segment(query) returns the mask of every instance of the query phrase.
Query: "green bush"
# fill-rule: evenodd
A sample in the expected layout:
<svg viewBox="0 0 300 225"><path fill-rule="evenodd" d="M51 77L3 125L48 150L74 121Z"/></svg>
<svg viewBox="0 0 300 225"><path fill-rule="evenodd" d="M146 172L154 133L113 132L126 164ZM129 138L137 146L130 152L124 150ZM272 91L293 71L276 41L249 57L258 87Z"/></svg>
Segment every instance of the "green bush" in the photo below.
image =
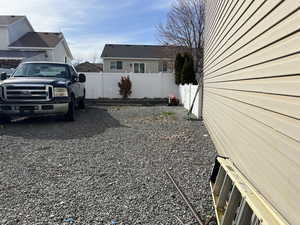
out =
<svg viewBox="0 0 300 225"><path fill-rule="evenodd" d="M181 83L182 71L185 60L185 59L179 52L176 56L175 63L175 82L178 86Z"/></svg>
<svg viewBox="0 0 300 225"><path fill-rule="evenodd" d="M119 88L119 94L125 99L129 97L132 93L131 88L132 88L132 84L129 77L130 76L124 77L122 75L121 80L118 84Z"/></svg>

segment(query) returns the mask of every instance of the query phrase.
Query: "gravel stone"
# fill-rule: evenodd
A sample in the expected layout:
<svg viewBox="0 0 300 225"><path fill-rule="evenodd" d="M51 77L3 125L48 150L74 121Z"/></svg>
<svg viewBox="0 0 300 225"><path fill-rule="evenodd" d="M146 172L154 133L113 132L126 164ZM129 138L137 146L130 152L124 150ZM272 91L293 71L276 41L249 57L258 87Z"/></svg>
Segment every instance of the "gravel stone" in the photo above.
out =
<svg viewBox="0 0 300 225"><path fill-rule="evenodd" d="M0 223L7 225L32 225L81 224L108 225L113 223L126 225L131 224L152 224L171 225L178 224L177 217L185 223L196 224L190 211L164 172L164 168L168 168L195 208L203 218L208 218L213 215L213 210L209 184L209 178L216 154L211 140L202 122L185 120L186 111L181 107L167 107L163 106L147 107L114 107L88 106L87 108L76 113L77 118L76 122L68 122L55 118L41 118L27 119L0 126Z"/></svg>

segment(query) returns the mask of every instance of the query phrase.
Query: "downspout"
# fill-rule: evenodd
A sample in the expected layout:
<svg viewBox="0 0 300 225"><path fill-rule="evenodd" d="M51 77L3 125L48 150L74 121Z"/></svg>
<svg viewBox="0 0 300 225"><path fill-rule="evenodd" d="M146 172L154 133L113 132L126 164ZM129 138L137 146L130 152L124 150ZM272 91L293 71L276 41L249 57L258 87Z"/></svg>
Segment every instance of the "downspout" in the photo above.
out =
<svg viewBox="0 0 300 225"><path fill-rule="evenodd" d="M200 95L199 97L200 101L198 115L200 120L203 121L203 108L204 92L204 80L202 75L199 81L199 85L201 85L200 90Z"/></svg>

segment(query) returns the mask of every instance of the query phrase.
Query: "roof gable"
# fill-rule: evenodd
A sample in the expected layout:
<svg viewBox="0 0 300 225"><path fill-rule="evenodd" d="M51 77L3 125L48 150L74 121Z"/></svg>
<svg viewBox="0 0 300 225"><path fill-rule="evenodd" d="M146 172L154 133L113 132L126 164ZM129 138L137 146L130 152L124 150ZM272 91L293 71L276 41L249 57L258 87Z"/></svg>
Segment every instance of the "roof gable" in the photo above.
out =
<svg viewBox="0 0 300 225"><path fill-rule="evenodd" d="M182 46L173 46L151 45L124 45L110 44L106 44L103 50L101 57L104 58L111 58L109 57L118 58L149 58L153 59L168 58L172 58L179 52L187 51L187 48Z"/></svg>
<svg viewBox="0 0 300 225"><path fill-rule="evenodd" d="M19 16L7 15L5 16L0 16L0 26L7 26L14 23L19 20L25 18L25 16Z"/></svg>
<svg viewBox="0 0 300 225"><path fill-rule="evenodd" d="M57 33L39 32L31 32L27 33L19 39L11 44L9 47L18 47L23 48L21 47L26 47L49 48L55 48L63 38L63 37L62 33Z"/></svg>

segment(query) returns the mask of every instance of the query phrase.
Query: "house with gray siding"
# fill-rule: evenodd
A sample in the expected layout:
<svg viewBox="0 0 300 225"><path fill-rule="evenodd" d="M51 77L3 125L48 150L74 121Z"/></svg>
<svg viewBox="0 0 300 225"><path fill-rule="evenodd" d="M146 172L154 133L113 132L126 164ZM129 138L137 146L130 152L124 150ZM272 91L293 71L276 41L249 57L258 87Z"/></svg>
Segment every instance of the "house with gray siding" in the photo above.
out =
<svg viewBox="0 0 300 225"><path fill-rule="evenodd" d="M57 33L43 32L35 32L32 26L28 20L25 16L0 16L0 68L15 68L20 63L26 61L45 61L62 62L66 62L70 63L73 58L72 54L64 37L62 33L58 32Z"/></svg>
<svg viewBox="0 0 300 225"><path fill-rule="evenodd" d="M103 64L101 63L96 63L84 62L82 63L81 63L75 66L76 71L79 72L103 72Z"/></svg>
<svg viewBox="0 0 300 225"><path fill-rule="evenodd" d="M172 73L174 70L174 61L177 53L187 51L184 47L173 46L151 45L130 45L110 44L106 44L104 48L101 56L103 60L103 71L107 73Z"/></svg>

